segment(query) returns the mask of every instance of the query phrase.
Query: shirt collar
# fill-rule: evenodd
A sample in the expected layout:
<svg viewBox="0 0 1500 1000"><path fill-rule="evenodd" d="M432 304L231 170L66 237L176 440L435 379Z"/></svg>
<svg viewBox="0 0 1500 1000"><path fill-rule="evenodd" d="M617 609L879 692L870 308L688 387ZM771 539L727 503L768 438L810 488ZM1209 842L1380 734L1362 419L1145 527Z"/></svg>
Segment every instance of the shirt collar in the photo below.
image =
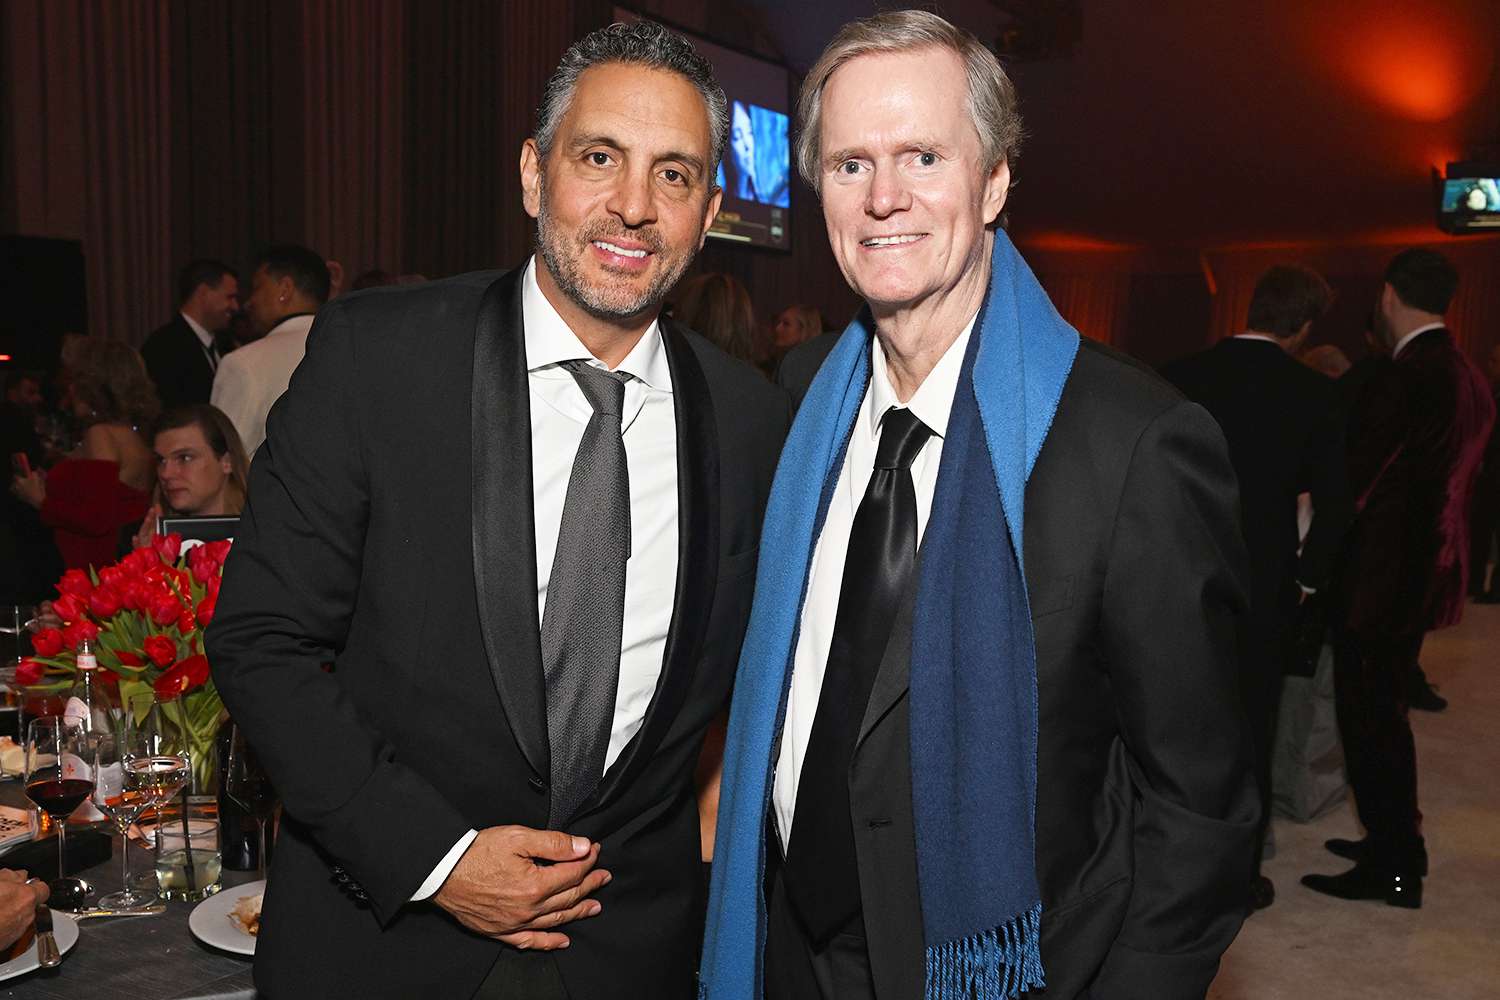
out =
<svg viewBox="0 0 1500 1000"><path fill-rule="evenodd" d="M542 292L536 278L536 259L534 255L528 262L522 279L522 305L526 361L529 373L556 366L566 361L583 359L604 367L582 343ZM658 320L654 320L615 370L629 374L654 389L670 392L673 387Z"/></svg>
<svg viewBox="0 0 1500 1000"><path fill-rule="evenodd" d="M1234 335L1232 339L1259 341L1268 342L1280 347L1280 343L1274 338L1268 335L1248 331L1244 333Z"/></svg>
<svg viewBox="0 0 1500 1000"><path fill-rule="evenodd" d="M214 336L192 317L183 311L179 313L205 349L212 349L214 345Z"/></svg>
<svg viewBox="0 0 1500 1000"><path fill-rule="evenodd" d="M1434 322L1419 327L1409 332L1396 343L1392 353L1393 360L1400 355L1405 347L1418 336L1426 332L1446 327L1444 322Z"/></svg>
<svg viewBox="0 0 1500 1000"><path fill-rule="evenodd" d="M937 437L944 438L966 350L977 316L977 311L957 339L951 344L905 406ZM891 406L901 406L891 383L884 353L878 337L872 338L872 369L870 395L869 429L872 437L878 437L881 420Z"/></svg>

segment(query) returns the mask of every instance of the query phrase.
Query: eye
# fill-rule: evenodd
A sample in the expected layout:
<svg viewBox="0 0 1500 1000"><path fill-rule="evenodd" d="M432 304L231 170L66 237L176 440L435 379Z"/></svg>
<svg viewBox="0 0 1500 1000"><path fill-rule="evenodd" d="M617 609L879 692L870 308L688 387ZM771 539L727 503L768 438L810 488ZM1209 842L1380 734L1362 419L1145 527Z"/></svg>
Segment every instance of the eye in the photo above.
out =
<svg viewBox="0 0 1500 1000"><path fill-rule="evenodd" d="M674 184L681 184L686 182L686 177L680 170L669 168L662 171L662 177L669 183Z"/></svg>
<svg viewBox="0 0 1500 1000"><path fill-rule="evenodd" d="M591 164L597 166L606 166L610 163L610 158L609 154L601 151L596 151L588 154L588 159Z"/></svg>
<svg viewBox="0 0 1500 1000"><path fill-rule="evenodd" d="M929 152L923 152L918 155L917 161L921 166L928 167L937 165L938 161L938 157L935 153Z"/></svg>
<svg viewBox="0 0 1500 1000"><path fill-rule="evenodd" d="M843 174L852 176L860 172L861 166L857 160L846 160L838 165L836 171Z"/></svg>

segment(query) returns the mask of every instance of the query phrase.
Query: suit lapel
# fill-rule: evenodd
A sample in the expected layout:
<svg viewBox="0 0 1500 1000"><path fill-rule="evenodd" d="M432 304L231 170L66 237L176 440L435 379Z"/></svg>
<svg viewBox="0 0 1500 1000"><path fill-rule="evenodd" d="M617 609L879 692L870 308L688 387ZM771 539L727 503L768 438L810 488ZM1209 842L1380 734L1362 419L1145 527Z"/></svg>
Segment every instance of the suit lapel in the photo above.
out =
<svg viewBox="0 0 1500 1000"><path fill-rule="evenodd" d="M550 779L550 755L546 726L545 688L539 639L528 378L524 343L520 268L497 279L483 295L476 324L471 405L471 494L474 570L480 622L486 653L500 699L516 742L537 775Z"/></svg>
<svg viewBox="0 0 1500 1000"><path fill-rule="evenodd" d="M579 814L602 807L631 783L650 759L675 720L692 685L714 601L719 555L719 451L713 403L706 378L686 337L665 317L659 322L672 379L677 445L679 547L673 612L664 649L662 671L641 728L603 778L596 792L580 807Z"/></svg>

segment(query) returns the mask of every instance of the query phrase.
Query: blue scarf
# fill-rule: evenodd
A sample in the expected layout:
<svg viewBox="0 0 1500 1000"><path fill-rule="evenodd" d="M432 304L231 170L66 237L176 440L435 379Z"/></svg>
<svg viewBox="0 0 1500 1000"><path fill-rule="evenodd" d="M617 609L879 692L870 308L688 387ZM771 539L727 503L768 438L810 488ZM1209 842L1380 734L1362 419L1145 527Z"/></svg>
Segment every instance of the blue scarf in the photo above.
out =
<svg viewBox="0 0 1500 1000"><path fill-rule="evenodd" d="M914 614L910 677L911 765L918 874L926 949L927 1000L1013 997L1044 984L1039 946L1041 906L1034 847L1037 726L1036 655L1022 565L1023 502L1026 480L1040 452L1078 348L1078 334L1062 320L1004 232L996 233L990 284L966 353L944 443L935 496L924 539ZM764 834L811 556L870 375L871 321L863 314L847 328L807 392L782 453L762 535L755 600L739 666L727 738L700 989L704 1000L761 1000L766 918L763 896Z"/></svg>

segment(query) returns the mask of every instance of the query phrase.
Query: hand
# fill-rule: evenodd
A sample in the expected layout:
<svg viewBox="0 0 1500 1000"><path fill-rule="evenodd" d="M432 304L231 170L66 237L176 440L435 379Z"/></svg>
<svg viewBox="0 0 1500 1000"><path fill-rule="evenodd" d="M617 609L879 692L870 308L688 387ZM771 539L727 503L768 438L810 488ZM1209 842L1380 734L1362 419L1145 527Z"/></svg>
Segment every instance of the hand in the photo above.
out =
<svg viewBox="0 0 1500 1000"><path fill-rule="evenodd" d="M152 546L157 523L163 512L160 503L154 502L147 511L139 529L133 540L133 547L138 549Z"/></svg>
<svg viewBox="0 0 1500 1000"><path fill-rule="evenodd" d="M11 492L20 500L35 508L40 509L46 499L46 489L44 475L38 470L32 470L27 476L13 476L10 488Z"/></svg>
<svg viewBox="0 0 1500 1000"><path fill-rule="evenodd" d="M0 948L7 948L16 941L33 925L36 906L47 899L50 891L44 882L36 881L27 883L27 872L0 869Z"/></svg>
<svg viewBox="0 0 1500 1000"><path fill-rule="evenodd" d="M34 633L49 628L61 629L65 624L55 610L52 601L42 601L36 608L35 615L27 627Z"/></svg>
<svg viewBox="0 0 1500 1000"><path fill-rule="evenodd" d="M467 928L521 949L552 950L569 946L568 936L552 930L566 923L599 914L603 905L588 897L610 881L611 873L595 869L600 845L556 831L541 831L518 826L484 828L477 836L433 899Z"/></svg>

